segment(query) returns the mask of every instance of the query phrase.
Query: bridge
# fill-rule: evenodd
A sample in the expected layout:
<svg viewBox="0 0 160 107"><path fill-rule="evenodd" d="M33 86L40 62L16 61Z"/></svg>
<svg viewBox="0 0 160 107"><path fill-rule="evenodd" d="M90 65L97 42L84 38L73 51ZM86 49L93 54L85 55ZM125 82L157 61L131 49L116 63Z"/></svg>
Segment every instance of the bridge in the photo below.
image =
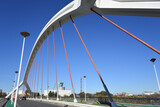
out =
<svg viewBox="0 0 160 107"><path fill-rule="evenodd" d="M55 38L54 31L58 28L60 28L63 43L67 62L70 79L71 84L72 88L74 102L77 102L74 85L73 82L69 63L65 41L62 27L64 26L62 25L70 21L71 21L88 55L95 69L108 96L112 107L117 107L117 106L110 94L109 89L108 91L107 85L100 74L96 65L89 52L85 43L77 26L75 21L74 23L74 19L90 14L94 14L97 15L103 19L104 19L104 23L109 23L116 27L130 36L150 49L159 54L160 54L160 51L159 51L150 45L140 39L114 22L104 16L103 15L103 14L112 15L120 15L139 16L160 17L160 1L158 0L74 0L62 9L55 15L50 19L50 20L44 27L40 33L36 41L30 54L30 56L27 65L24 76L23 81L20 82L21 71L21 67L23 56L24 45L26 36L30 35L25 32L21 32L24 37L23 43L21 60L20 64L18 80L17 81L17 86L5 97L8 98L15 92L16 92L15 101L15 105L16 107L17 95L20 87L22 86L26 87L27 92L30 94L33 99L39 98L37 92L41 95L40 99L42 99L43 90L44 86L43 82L44 64L44 51L45 45L44 41L47 40L47 91L49 94L49 87L48 83L49 79L49 35L52 34L53 36L54 52L55 70L57 97L56 101L57 100L59 100L58 80L57 75L56 54L55 47L56 49L55 42ZM42 64L42 74L41 81L39 80L40 66L41 62ZM39 93L39 83L41 83L41 88ZM50 99L49 98L47 94L47 99ZM42 56L42 61L41 59Z"/></svg>

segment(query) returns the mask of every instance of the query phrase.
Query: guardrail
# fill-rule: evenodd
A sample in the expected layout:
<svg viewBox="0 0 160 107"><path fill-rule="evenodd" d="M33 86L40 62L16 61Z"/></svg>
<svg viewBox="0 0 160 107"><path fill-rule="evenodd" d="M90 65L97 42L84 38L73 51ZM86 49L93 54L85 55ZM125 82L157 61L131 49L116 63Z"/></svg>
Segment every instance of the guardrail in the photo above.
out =
<svg viewBox="0 0 160 107"><path fill-rule="evenodd" d="M160 98L147 98L131 97L113 97L114 101L118 103L125 103L140 104L146 104L155 105L159 105L160 107ZM100 104L108 104L109 100L109 98L107 97L88 97L86 98L87 102L87 103ZM74 100L73 97L60 97L60 100L65 101L69 101L69 102ZM85 102L85 101L84 97L76 97L77 101L80 102ZM56 97L51 97L48 99L56 100ZM46 97L43 97L43 99L46 99Z"/></svg>

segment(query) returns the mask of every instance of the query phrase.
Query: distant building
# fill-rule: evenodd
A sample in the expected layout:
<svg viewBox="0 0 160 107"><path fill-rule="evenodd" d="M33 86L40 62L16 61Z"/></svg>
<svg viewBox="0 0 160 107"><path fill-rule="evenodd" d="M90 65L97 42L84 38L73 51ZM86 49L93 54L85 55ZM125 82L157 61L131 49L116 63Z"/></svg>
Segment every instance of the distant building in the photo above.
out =
<svg viewBox="0 0 160 107"><path fill-rule="evenodd" d="M17 94L21 95L25 94L25 90L19 90L19 93Z"/></svg>
<svg viewBox="0 0 160 107"><path fill-rule="evenodd" d="M65 87L63 87L63 82L58 81L58 95L62 97L66 96L70 96L71 94L71 90L65 90ZM49 92L52 92L57 93L57 90L50 90L49 89L47 93L47 90L44 90L44 96L46 96L50 93ZM55 85L56 87L56 84Z"/></svg>
<svg viewBox="0 0 160 107"><path fill-rule="evenodd" d="M2 96L2 89L0 89L0 96Z"/></svg>
<svg viewBox="0 0 160 107"><path fill-rule="evenodd" d="M118 93L115 95L120 96L133 96L133 94L128 93L124 92L122 93Z"/></svg>
<svg viewBox="0 0 160 107"><path fill-rule="evenodd" d="M2 89L0 89L0 94L2 94Z"/></svg>
<svg viewBox="0 0 160 107"><path fill-rule="evenodd" d="M58 90L59 93L57 94L62 97L66 96L70 96L71 94L71 90L65 90L65 87L59 87ZM47 96L50 91L56 93L57 93L57 90L48 90L48 94L46 89L45 91L44 89L44 96Z"/></svg>
<svg viewBox="0 0 160 107"><path fill-rule="evenodd" d="M151 91L150 91L144 91L143 94L146 95L151 95L155 93Z"/></svg>

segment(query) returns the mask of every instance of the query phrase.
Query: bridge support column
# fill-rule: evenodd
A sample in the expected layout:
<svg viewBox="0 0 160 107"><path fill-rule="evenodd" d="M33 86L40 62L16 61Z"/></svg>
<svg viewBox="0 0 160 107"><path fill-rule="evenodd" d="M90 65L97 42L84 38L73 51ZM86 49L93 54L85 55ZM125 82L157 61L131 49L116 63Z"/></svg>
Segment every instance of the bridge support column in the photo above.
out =
<svg viewBox="0 0 160 107"><path fill-rule="evenodd" d="M33 99L33 94L27 82L24 82L24 84L27 90Z"/></svg>

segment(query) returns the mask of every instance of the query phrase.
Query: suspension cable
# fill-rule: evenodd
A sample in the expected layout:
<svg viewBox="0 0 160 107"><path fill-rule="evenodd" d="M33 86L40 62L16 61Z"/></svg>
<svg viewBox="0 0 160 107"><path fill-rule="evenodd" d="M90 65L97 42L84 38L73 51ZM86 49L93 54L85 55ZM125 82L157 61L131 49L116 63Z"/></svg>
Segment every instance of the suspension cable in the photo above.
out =
<svg viewBox="0 0 160 107"><path fill-rule="evenodd" d="M36 63L36 68L34 81L34 92L33 90L34 94L33 92L33 97L36 97L34 96L35 94L35 87L37 74L37 68L38 70L37 66L38 60L38 56L39 54L37 52Z"/></svg>
<svg viewBox="0 0 160 107"><path fill-rule="evenodd" d="M98 71L98 70L89 52L80 34L71 16L70 17L72 22L81 40L81 41L83 44L85 48L90 59L96 70L96 71L102 82L104 85L104 82L99 72Z"/></svg>
<svg viewBox="0 0 160 107"><path fill-rule="evenodd" d="M107 18L97 12L91 8L91 12L92 11L107 21L115 26L129 35L135 39L143 44L157 53L160 54L160 51L159 51L150 45L138 38L129 32L118 25Z"/></svg>
<svg viewBox="0 0 160 107"><path fill-rule="evenodd" d="M64 47L66 58L69 72L71 82L72 88L74 99L76 99L75 94L73 83L71 74L70 69L68 58L65 44L63 33L61 25L61 22L59 22L60 26L61 33Z"/></svg>
<svg viewBox="0 0 160 107"><path fill-rule="evenodd" d="M57 94L57 101L58 99L58 87L57 74L57 68L56 59L56 55L55 44L54 31L53 32L53 41L54 49L54 53L55 65L55 70L56 78L56 82Z"/></svg>
<svg viewBox="0 0 160 107"><path fill-rule="evenodd" d="M49 37L48 35L47 42L47 97L48 99L48 94L49 82Z"/></svg>
<svg viewBox="0 0 160 107"><path fill-rule="evenodd" d="M40 46L39 57L39 61L38 70L38 74L37 85L37 89L36 98L38 95L38 91L39 79L40 66L41 54L41 48Z"/></svg>
<svg viewBox="0 0 160 107"><path fill-rule="evenodd" d="M43 87L43 77L44 65L44 47L45 41L43 44L43 51L42 64L42 72L41 85L41 97L42 99Z"/></svg>
<svg viewBox="0 0 160 107"><path fill-rule="evenodd" d="M32 83L31 85L32 81L31 82L32 78L33 68L33 64L32 63L31 67L28 78L27 77L28 83L28 84L31 90Z"/></svg>
<svg viewBox="0 0 160 107"><path fill-rule="evenodd" d="M86 50L89 57L98 75L105 89L107 94L108 94L110 101L113 102L113 100L109 92L109 91L106 86L97 68L88 50L79 32L71 16L70 17L72 22L80 38L83 45L84 45L85 49Z"/></svg>
<svg viewBox="0 0 160 107"><path fill-rule="evenodd" d="M32 91L34 89L33 85L34 87L34 79L35 71L36 59L34 59L34 64L33 62L34 66L33 64L33 69L32 73L33 71L32 76L32 84L31 82L32 86L31 84L32 88L31 87Z"/></svg>

